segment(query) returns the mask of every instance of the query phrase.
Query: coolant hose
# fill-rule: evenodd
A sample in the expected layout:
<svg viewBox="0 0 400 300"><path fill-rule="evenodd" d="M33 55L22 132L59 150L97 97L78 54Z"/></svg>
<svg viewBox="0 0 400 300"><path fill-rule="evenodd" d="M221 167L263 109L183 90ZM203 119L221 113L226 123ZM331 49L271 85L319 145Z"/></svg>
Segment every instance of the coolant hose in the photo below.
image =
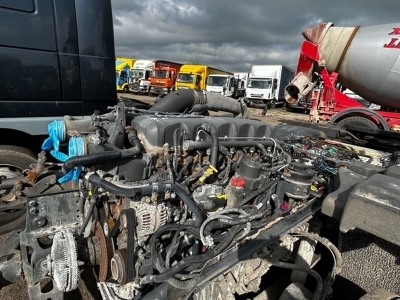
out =
<svg viewBox="0 0 400 300"><path fill-rule="evenodd" d="M74 156L66 160L62 167L63 172L66 173L70 170L79 165L86 165L111 160L122 158L127 158L135 156L141 152L140 148L132 147L132 148L121 150L109 151L92 153L92 154L78 156Z"/></svg>
<svg viewBox="0 0 400 300"><path fill-rule="evenodd" d="M196 204L187 194L180 186L174 183L161 183L156 185L152 185L141 187L126 188L118 186L96 175L92 174L87 179L88 182L92 184L110 192L115 195L129 198L146 195L152 195L155 190L159 193L164 193L169 190L175 192L180 199L185 203L195 216L195 225L200 227L203 221L203 215L200 209Z"/></svg>

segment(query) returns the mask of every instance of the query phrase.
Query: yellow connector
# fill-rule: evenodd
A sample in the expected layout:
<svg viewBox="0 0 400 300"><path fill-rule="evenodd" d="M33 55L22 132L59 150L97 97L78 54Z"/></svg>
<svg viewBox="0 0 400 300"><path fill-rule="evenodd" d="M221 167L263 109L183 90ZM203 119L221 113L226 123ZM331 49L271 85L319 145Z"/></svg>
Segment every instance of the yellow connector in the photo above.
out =
<svg viewBox="0 0 400 300"><path fill-rule="evenodd" d="M209 166L206 170L205 170L203 174L199 179L200 182L203 182L210 176L214 173L217 173L218 172L216 168L214 166L210 165Z"/></svg>

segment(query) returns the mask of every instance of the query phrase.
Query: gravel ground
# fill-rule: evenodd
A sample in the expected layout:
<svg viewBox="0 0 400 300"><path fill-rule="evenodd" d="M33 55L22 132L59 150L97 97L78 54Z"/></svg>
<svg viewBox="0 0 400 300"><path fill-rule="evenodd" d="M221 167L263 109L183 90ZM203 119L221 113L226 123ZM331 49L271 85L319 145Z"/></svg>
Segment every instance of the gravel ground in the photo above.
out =
<svg viewBox="0 0 400 300"><path fill-rule="evenodd" d="M261 116L261 110L259 109L249 108L254 118L273 125L283 124L308 126L311 124L308 120L308 115L301 112L297 113L289 112L284 108L277 108L268 110L265 116ZM81 277L83 278L80 282L79 289L65 295L64 299L83 300L101 299L101 296L98 291L95 283L89 271L83 273ZM21 300L28 299L26 283L24 282L19 282L5 287L0 290L0 299L5 300ZM154 103L155 97L129 94L124 94L120 93L119 97L133 98L148 103ZM8 235L0 236L0 244L3 244ZM224 112L215 112L211 115L217 115Z"/></svg>

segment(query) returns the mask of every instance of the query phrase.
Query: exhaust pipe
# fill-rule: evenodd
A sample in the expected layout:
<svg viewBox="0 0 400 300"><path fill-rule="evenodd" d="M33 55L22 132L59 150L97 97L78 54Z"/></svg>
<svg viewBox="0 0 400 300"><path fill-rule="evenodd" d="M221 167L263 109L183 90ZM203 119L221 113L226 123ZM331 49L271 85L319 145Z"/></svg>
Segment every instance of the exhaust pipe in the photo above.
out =
<svg viewBox="0 0 400 300"><path fill-rule="evenodd" d="M312 90L315 85L315 83L311 82L307 76L304 73L300 72L294 78L290 84L285 87L284 94L285 100L290 104L294 104L301 100L304 97Z"/></svg>

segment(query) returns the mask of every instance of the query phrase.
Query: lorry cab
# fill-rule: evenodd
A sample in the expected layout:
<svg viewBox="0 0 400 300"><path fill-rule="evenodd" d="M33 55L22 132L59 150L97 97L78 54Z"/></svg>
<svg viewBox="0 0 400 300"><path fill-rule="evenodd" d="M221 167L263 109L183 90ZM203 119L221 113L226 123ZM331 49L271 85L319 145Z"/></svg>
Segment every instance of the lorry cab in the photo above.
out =
<svg viewBox="0 0 400 300"><path fill-rule="evenodd" d="M172 69L168 67L161 67L153 70L153 73L150 80L151 82L151 93L154 94L160 94L164 95L169 93L170 89L172 82L175 82L177 74L176 73L175 69Z"/></svg>
<svg viewBox="0 0 400 300"><path fill-rule="evenodd" d="M183 64L174 62L161 60L156 60L154 63L154 68L150 79L151 85L150 92L151 94L162 95L162 96L167 94L171 91L175 90L175 84L178 73Z"/></svg>
<svg viewBox="0 0 400 300"><path fill-rule="evenodd" d="M152 73L154 65L154 61L150 60L137 60L134 64L131 70L131 77L129 85L129 91L140 94L145 93L150 93L151 84L150 80Z"/></svg>
<svg viewBox="0 0 400 300"><path fill-rule="evenodd" d="M250 101L265 105L272 108L276 105L285 103L284 89L293 77L294 71L287 67L282 65L253 65L248 80L246 88L246 98ZM262 113L265 114L266 110Z"/></svg>
<svg viewBox="0 0 400 300"><path fill-rule="evenodd" d="M236 94L237 86L238 88L238 83L236 79L235 79L233 75L214 74L210 74L207 79L207 82L206 91L220 94L228 97L232 97Z"/></svg>
<svg viewBox="0 0 400 300"><path fill-rule="evenodd" d="M246 97L250 99L271 99L271 97L273 90L273 78L263 77L265 78L259 77L250 77L247 83L247 86Z"/></svg>
<svg viewBox="0 0 400 300"><path fill-rule="evenodd" d="M211 74L230 75L233 77L233 73L231 73L213 68L206 65L194 65L188 64L182 66L178 74L176 82L176 90L183 89L197 89L206 90L207 79Z"/></svg>
<svg viewBox="0 0 400 300"><path fill-rule="evenodd" d="M132 68L135 61L135 59L129 58L123 58L117 57L115 62L116 66L116 85L117 91L121 91L128 92L129 90L129 83L131 76L131 68Z"/></svg>
<svg viewBox="0 0 400 300"><path fill-rule="evenodd" d="M205 79L207 66L201 65L183 65L181 68L176 80L176 90L183 89L200 89L205 90Z"/></svg>
<svg viewBox="0 0 400 300"><path fill-rule="evenodd" d="M116 70L116 83L117 91L121 91L128 92L129 90L128 85L130 76L130 72L129 68L122 68L124 69Z"/></svg>

